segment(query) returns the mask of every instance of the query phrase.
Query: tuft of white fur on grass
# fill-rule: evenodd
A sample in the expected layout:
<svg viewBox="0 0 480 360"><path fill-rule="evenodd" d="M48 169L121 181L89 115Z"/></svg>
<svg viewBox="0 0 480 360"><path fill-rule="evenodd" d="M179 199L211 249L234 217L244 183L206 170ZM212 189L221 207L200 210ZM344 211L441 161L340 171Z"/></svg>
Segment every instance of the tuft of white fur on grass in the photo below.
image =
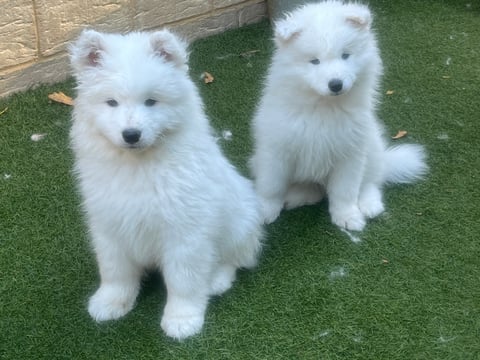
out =
<svg viewBox="0 0 480 360"><path fill-rule="evenodd" d="M447 337L441 336L437 339L438 344L439 343L447 343L452 341L456 339L457 338L456 336L445 338Z"/></svg>
<svg viewBox="0 0 480 360"><path fill-rule="evenodd" d="M347 271L346 270L343 266L339 266L331 271L329 277L332 280L345 277L347 275Z"/></svg>
<svg viewBox="0 0 480 360"><path fill-rule="evenodd" d="M10 174L5 173L3 176L4 179L6 180L10 179L12 175Z"/></svg>
<svg viewBox="0 0 480 360"><path fill-rule="evenodd" d="M231 141L233 136L233 133L229 130L224 130L220 132L222 133L216 132L215 131L215 136L214 138L217 143L222 140L227 141Z"/></svg>
<svg viewBox="0 0 480 360"><path fill-rule="evenodd" d="M340 228L340 230L346 234L350 239L353 243L360 243L361 241L361 239L357 236L354 235L349 231L343 228Z"/></svg>
<svg viewBox="0 0 480 360"><path fill-rule="evenodd" d="M355 335L352 339L353 341L357 343L361 343L363 339L361 335Z"/></svg>
<svg viewBox="0 0 480 360"><path fill-rule="evenodd" d="M440 133L442 134L437 135L437 139L440 140L449 140L449 135L445 133Z"/></svg>
<svg viewBox="0 0 480 360"><path fill-rule="evenodd" d="M451 64L451 60L452 61L451 57L449 57L446 59L446 63L444 63L448 66L452 65Z"/></svg>
<svg viewBox="0 0 480 360"><path fill-rule="evenodd" d="M321 332L317 334L312 337L313 340L319 340L325 338L329 335L330 335L330 331L328 328L327 330L321 331Z"/></svg>
<svg viewBox="0 0 480 360"><path fill-rule="evenodd" d="M217 56L216 59L219 60L224 60L229 59L233 57L237 57L239 55L235 54L232 54L230 53L225 55L219 56Z"/></svg>
<svg viewBox="0 0 480 360"><path fill-rule="evenodd" d="M222 131L222 138L227 141L233 140L232 139L232 135L233 135L231 131L229 130L226 130Z"/></svg>
<svg viewBox="0 0 480 360"><path fill-rule="evenodd" d="M31 138L32 141L37 142L43 139L48 134L43 133L39 133L37 134L32 134L30 138Z"/></svg>
<svg viewBox="0 0 480 360"><path fill-rule="evenodd" d="M320 337L324 337L328 335L329 335L330 332L327 330L322 332L317 336Z"/></svg>

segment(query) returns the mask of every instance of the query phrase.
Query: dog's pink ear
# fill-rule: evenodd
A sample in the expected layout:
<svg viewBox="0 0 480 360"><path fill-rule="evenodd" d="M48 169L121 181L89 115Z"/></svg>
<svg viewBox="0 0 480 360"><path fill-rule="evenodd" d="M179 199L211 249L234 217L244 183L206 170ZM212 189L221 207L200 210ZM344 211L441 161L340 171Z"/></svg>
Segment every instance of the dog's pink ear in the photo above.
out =
<svg viewBox="0 0 480 360"><path fill-rule="evenodd" d="M301 33L301 28L294 20L287 16L286 18L275 23L275 41L278 47L283 46L287 44Z"/></svg>
<svg viewBox="0 0 480 360"><path fill-rule="evenodd" d="M368 30L370 27L372 20L372 16L369 10L366 6L358 5L352 5L352 9L351 13L346 16L346 21L355 27Z"/></svg>
<svg viewBox="0 0 480 360"><path fill-rule="evenodd" d="M71 62L74 68L78 72L87 67L96 67L100 66L102 53L104 50L104 39L102 34L93 30L84 30L76 41L69 48Z"/></svg>
<svg viewBox="0 0 480 360"><path fill-rule="evenodd" d="M187 69L187 64L186 66L188 56L187 53L187 46L185 42L180 39L168 30L164 29L165 30L158 31L151 34L150 41L153 50L156 55L164 59L165 61L174 63L178 67Z"/></svg>

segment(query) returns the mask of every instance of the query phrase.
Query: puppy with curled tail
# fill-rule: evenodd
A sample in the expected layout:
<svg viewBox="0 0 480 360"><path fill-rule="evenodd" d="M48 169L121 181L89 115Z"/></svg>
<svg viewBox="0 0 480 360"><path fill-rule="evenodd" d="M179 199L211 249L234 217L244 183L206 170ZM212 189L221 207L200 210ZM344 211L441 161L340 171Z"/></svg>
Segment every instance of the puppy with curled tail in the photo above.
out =
<svg viewBox="0 0 480 360"><path fill-rule="evenodd" d="M410 183L422 178L427 172L425 149L419 145L402 145L389 148L384 139L382 126L375 115L382 64L375 35L371 28L372 16L367 6L356 3L346 3L331 0L302 6L274 24L276 49L266 79L262 97L253 120L252 130L255 141L255 150L250 162L257 192L261 198L264 221L268 223L275 221L283 208L291 208L320 201L325 193L328 198L330 215L333 223L344 229L361 231L368 220L383 212L382 188L385 183Z"/></svg>

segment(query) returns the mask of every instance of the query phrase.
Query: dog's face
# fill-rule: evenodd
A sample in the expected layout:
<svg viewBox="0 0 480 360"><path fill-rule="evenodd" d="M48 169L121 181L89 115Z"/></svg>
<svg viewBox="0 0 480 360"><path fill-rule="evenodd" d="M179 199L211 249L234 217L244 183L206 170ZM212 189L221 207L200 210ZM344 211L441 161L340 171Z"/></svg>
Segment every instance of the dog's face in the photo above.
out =
<svg viewBox="0 0 480 360"><path fill-rule="evenodd" d="M371 17L369 10L364 6L353 4L346 5L336 2L327 2L308 7L308 11L300 8L285 19L276 23L275 34L275 40L277 47L276 60L295 83L300 84L307 90L323 97L340 96L348 93L365 73L372 70L372 62L380 62L377 52L373 35L370 31ZM380 64L374 64L376 68L380 68Z"/></svg>
<svg viewBox="0 0 480 360"><path fill-rule="evenodd" d="M154 145L170 132L182 125L178 121L183 117L178 114L184 107L182 103L189 88L186 63L187 59L186 48L174 35L165 30L149 34L145 33L133 33L125 35L104 34L89 30L83 32L74 45L70 48L71 58L78 84L78 96L75 102L76 112L81 114L79 121L89 121L88 125L116 146L129 149L144 149Z"/></svg>

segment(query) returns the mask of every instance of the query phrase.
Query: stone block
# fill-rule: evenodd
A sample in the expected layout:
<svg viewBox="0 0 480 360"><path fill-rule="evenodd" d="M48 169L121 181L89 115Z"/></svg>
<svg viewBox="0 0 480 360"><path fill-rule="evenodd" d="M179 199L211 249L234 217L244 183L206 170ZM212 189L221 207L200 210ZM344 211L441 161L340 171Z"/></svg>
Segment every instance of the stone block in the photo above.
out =
<svg viewBox="0 0 480 360"><path fill-rule="evenodd" d="M154 3L150 0L138 0L136 6L136 14L134 18L134 26L138 29L144 29L159 28L167 24L183 19L206 13L211 10L211 5L210 1L200 0L175 0L161 1Z"/></svg>
<svg viewBox="0 0 480 360"><path fill-rule="evenodd" d="M266 2L262 1L260 2L251 4L240 9L238 15L238 26L240 27L249 24L256 23L267 17L267 7Z"/></svg>
<svg viewBox="0 0 480 360"><path fill-rule="evenodd" d="M0 16L0 63L2 68L17 65L34 60L37 55L36 46L36 31L35 29L32 0L8 0L6 1L1 1L2 7L2 13Z"/></svg>
<svg viewBox="0 0 480 360"><path fill-rule="evenodd" d="M258 22L267 16L267 9L264 1L243 6L235 6L220 12L217 12L215 15L198 18L188 22L183 22L169 27L177 33L181 35L190 42L202 37L206 37L223 32L223 31L239 27L239 26Z"/></svg>
<svg viewBox="0 0 480 360"><path fill-rule="evenodd" d="M217 9L226 7L244 2L246 1L244 0L213 0L213 7Z"/></svg>
<svg viewBox="0 0 480 360"><path fill-rule="evenodd" d="M42 56L50 56L65 50L66 43L76 36L82 28L91 27L101 31L120 32L124 32L132 30L132 21L134 10L128 0L100 0L66 1L36 0L36 8L40 38L40 52Z"/></svg>
<svg viewBox="0 0 480 360"><path fill-rule="evenodd" d="M238 19L236 10L232 10L220 13L213 16L198 18L191 21L173 25L168 27L180 35L190 42L201 37L207 37L229 29L238 27Z"/></svg>
<svg viewBox="0 0 480 360"><path fill-rule="evenodd" d="M276 20L283 18L285 14L295 9L300 6L305 4L309 2L317 2L320 0L268 0L268 9L269 15L271 19Z"/></svg>
<svg viewBox="0 0 480 360"><path fill-rule="evenodd" d="M27 89L33 88L40 83L56 83L64 80L72 73L69 64L68 57L65 55L29 65L28 68L5 72L0 72L0 97L7 96L19 91L23 91Z"/></svg>

